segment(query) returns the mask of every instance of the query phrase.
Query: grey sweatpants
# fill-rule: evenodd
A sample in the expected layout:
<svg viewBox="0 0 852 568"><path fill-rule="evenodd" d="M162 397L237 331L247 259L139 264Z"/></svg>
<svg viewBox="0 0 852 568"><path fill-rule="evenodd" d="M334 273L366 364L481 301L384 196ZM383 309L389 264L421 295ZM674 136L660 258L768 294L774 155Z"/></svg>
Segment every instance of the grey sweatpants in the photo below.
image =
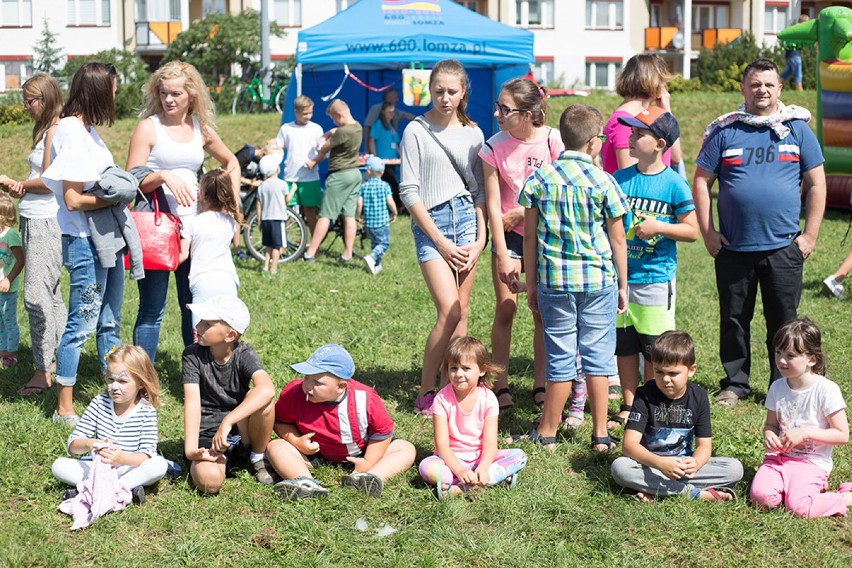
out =
<svg viewBox="0 0 852 568"><path fill-rule="evenodd" d="M619 485L644 493L661 497L678 495L682 494L691 498L697 498L701 488L716 487L730 487L736 484L743 476L743 468L741 463L733 458L713 457L690 479L673 480L664 475L661 471L643 465L631 458L625 457L619 457L612 463L611 472L615 482Z"/></svg>
<svg viewBox="0 0 852 568"><path fill-rule="evenodd" d="M56 350L65 327L67 311L61 295L60 278L62 267L62 250L60 230L56 218L30 219L21 216L20 223L23 246L25 252L24 303L28 315L34 364L37 370L49 371Z"/></svg>

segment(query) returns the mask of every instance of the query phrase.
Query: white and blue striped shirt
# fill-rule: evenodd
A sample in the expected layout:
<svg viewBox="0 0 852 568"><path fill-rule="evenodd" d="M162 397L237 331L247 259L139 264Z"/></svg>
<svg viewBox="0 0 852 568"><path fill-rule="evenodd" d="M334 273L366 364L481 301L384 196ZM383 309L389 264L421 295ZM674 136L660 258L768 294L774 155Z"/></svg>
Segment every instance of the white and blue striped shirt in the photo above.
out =
<svg viewBox="0 0 852 568"><path fill-rule="evenodd" d="M114 404L107 394L102 393L91 401L68 440L67 447L70 454L70 443L76 439L96 438L113 440L126 453L145 453L152 457L157 455L158 432L157 427L157 411L144 397L126 416L116 417L114 410Z"/></svg>

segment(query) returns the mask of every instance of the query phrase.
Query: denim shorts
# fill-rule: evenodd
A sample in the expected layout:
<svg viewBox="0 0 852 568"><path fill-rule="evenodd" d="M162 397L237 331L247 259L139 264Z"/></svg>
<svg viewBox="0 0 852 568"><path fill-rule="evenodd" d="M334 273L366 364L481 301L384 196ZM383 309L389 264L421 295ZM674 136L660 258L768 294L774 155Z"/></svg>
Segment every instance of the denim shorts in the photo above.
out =
<svg viewBox="0 0 852 568"><path fill-rule="evenodd" d="M442 235L459 246L475 243L477 236L477 222L476 211L470 196L458 196L427 211ZM415 222L413 216L411 221L417 257L420 264L442 257L437 247Z"/></svg>
<svg viewBox="0 0 852 568"><path fill-rule="evenodd" d="M587 376L614 376L617 372L615 361L617 297L617 287L612 285L602 290L593 292L570 292L538 288L538 303L543 325L546 354L546 380L552 382L566 382L577 378L577 366L576 355L579 350L582 367Z"/></svg>

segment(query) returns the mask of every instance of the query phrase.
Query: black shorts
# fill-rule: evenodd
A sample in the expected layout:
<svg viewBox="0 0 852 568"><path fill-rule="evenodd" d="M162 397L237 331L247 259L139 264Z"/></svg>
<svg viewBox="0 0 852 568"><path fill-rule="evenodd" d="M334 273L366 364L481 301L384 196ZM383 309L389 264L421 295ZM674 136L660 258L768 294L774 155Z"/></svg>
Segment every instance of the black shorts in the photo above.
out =
<svg viewBox="0 0 852 568"><path fill-rule="evenodd" d="M504 232L504 237L506 245L510 258L523 260L523 249L524 237L513 231ZM493 254L494 251L493 242L491 249Z"/></svg>
<svg viewBox="0 0 852 568"><path fill-rule="evenodd" d="M263 246L273 248L279 248L283 246L282 229L283 221L279 220L261 220L262 242Z"/></svg>
<svg viewBox="0 0 852 568"><path fill-rule="evenodd" d="M616 331L616 356L630 356L642 353L646 361L651 362L651 350L654 343L659 336L657 335L647 335L638 333L633 325L628 327L618 327Z"/></svg>

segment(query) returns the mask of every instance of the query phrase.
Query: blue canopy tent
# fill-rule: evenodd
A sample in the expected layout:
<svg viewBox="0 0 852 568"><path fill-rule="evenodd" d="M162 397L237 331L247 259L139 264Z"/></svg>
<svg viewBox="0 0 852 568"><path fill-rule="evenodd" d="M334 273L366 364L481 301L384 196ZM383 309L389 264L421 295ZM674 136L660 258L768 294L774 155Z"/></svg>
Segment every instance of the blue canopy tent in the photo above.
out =
<svg viewBox="0 0 852 568"><path fill-rule="evenodd" d="M316 104L313 120L326 129L334 126L324 112L329 101L321 100L340 90L335 96L347 102L356 120L363 121L370 106L381 101L381 94L364 87L357 80L376 88L392 85L402 92L401 71L416 62L427 69L440 60L450 58L461 61L469 73L471 84L468 113L484 132L486 139L495 131L496 124L492 115L492 105L503 82L514 77L525 75L534 59L532 32L507 26L480 15L450 0L359 0L347 9L319 24L298 33L296 66L288 88L282 122L293 120L293 99L302 94L309 96ZM426 107L405 107L401 97L398 107L418 115L425 111ZM346 75L346 68L358 79Z"/></svg>

